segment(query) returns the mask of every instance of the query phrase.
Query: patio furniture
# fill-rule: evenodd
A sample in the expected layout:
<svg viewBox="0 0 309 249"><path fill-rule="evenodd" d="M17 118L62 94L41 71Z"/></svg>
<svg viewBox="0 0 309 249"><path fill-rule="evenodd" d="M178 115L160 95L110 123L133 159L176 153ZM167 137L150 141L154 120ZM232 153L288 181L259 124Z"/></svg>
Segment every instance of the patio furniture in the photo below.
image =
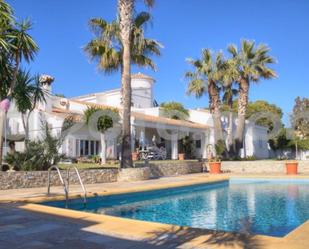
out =
<svg viewBox="0 0 309 249"><path fill-rule="evenodd" d="M139 158L142 160L166 160L166 150L163 146L159 148L156 146L150 146L143 150L140 150L139 153Z"/></svg>

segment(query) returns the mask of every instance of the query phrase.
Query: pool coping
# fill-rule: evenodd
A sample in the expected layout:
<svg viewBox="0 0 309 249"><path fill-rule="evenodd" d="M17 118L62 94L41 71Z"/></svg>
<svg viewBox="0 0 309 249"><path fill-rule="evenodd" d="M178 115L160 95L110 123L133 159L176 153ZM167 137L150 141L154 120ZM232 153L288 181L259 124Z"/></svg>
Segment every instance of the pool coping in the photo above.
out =
<svg viewBox="0 0 309 249"><path fill-rule="evenodd" d="M202 229L152 222L117 217L106 215L89 213L81 211L46 206L39 204L41 202L63 200L63 196L55 196L51 197L37 197L26 200L20 207L25 210L42 213L49 215L54 215L73 220L95 222L95 228L103 232L122 237L127 237L139 239L153 239L156 230L166 234L175 234L179 231L184 234L197 232L197 236L187 243L194 245L204 245L209 238L215 234L223 234L234 238L240 241L243 236L247 236L253 238L259 243L263 244L263 248L309 248L308 236L305 235L309 233L309 220L308 220L283 237L275 237L263 235L258 235L252 234L246 235L238 233L226 232L219 232L214 230ZM309 179L308 175L289 176L239 175L222 175L212 178L204 177L199 177L178 182L149 185L150 186L141 186L131 189L117 189L106 191L100 191L96 193L92 193L89 197L94 196L102 196L123 194L181 187L196 185L206 183L212 183L225 181L231 178L249 178L284 179ZM71 198L77 198L81 196L77 194L69 196ZM135 229L127 229L133 227ZM223 246L222 248L230 248Z"/></svg>

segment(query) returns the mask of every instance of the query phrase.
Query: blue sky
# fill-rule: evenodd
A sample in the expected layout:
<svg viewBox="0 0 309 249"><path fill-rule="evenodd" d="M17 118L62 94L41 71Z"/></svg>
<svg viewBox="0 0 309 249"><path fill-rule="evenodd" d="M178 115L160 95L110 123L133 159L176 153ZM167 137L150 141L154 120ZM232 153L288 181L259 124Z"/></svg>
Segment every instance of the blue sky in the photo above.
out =
<svg viewBox="0 0 309 249"><path fill-rule="evenodd" d="M167 0L156 0L155 6L151 11L153 18L152 25L148 27L146 32L148 37L158 39L164 46L161 58L155 58L158 68L157 72L143 69L133 68L133 72L140 71L153 76L156 80L154 88L156 98L159 103L165 101L181 101L187 108L204 107L208 105L207 97L198 100L185 94L187 84L183 76L186 70L190 68L184 60L189 57L198 58L202 48L210 48L214 50L225 50L228 44L233 43L239 44L242 37L265 43L271 47L271 53L279 63L273 67L278 72L279 78L267 81L262 81L257 85L252 86L250 90L250 101L264 99L281 107L285 113L284 121L288 124L288 115L291 111L296 96L308 97L309 81L309 51L308 47L309 41L309 0L303 0ZM108 20L113 20L116 16L116 0L6 0L15 8L16 16L22 18L29 17L34 23L32 34L40 47L40 51L34 62L26 66L33 72L50 74L56 78L53 88L55 93L62 93L68 97L120 87L120 77L119 73L107 76L97 71L95 63L90 63L83 51L83 46L93 37L87 25L88 20L93 17L102 17ZM139 0L137 9L141 10L143 1Z"/></svg>

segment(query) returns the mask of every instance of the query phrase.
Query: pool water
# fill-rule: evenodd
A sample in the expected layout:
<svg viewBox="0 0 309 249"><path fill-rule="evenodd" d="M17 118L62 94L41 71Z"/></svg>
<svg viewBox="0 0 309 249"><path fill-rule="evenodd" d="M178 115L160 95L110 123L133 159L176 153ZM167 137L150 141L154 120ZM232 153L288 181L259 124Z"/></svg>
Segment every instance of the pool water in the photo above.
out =
<svg viewBox="0 0 309 249"><path fill-rule="evenodd" d="M289 179L290 180L244 179L230 179L232 180L218 183L211 183L192 186L146 192L89 198L86 208L84 207L81 200L71 200L69 206L70 209L122 217L140 220L157 222L177 225L211 229L220 231L239 232L249 232L255 234L259 234L280 237L284 236L303 223L309 218L309 180ZM47 202L43 204L58 207L64 207L64 201L58 201L54 202Z"/></svg>

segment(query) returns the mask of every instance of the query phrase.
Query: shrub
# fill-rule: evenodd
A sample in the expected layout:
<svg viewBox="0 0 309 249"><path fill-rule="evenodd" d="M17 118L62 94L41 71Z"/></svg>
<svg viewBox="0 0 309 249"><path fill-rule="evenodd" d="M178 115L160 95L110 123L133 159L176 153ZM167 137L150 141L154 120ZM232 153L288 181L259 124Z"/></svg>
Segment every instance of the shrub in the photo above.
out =
<svg viewBox="0 0 309 249"><path fill-rule="evenodd" d="M163 112L163 116L167 117L168 118L179 120L185 120L189 117L189 113L187 109L180 103L176 102L165 102L167 103L163 103L159 106L161 107Z"/></svg>
<svg viewBox="0 0 309 249"><path fill-rule="evenodd" d="M222 158L225 151L226 145L225 147L225 142L222 140L218 140L216 144L215 143L216 156L220 158L220 159Z"/></svg>
<svg viewBox="0 0 309 249"><path fill-rule="evenodd" d="M14 169L27 171L46 170L51 166L57 164L60 160L64 158L64 155L59 153L58 150L59 147L62 143L63 139L64 138L60 136L59 138L52 136L47 124L47 123L43 125L44 131L44 135L41 140L28 142L27 146L24 152L16 152L13 154L8 154L5 158L6 162L14 168Z"/></svg>

